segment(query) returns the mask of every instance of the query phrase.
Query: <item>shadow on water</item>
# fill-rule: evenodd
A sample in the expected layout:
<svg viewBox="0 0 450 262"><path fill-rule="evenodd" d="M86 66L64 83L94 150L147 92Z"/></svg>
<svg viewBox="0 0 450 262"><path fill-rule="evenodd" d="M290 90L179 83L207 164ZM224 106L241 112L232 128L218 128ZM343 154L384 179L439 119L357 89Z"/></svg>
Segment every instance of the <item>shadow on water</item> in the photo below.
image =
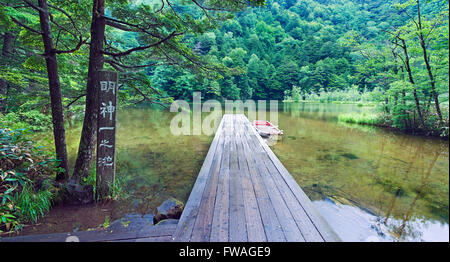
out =
<svg viewBox="0 0 450 262"><path fill-rule="evenodd" d="M337 118L340 113L373 111L374 107L342 104L286 103L281 105L277 123L284 132L284 137L271 148L311 199L323 216L345 241L364 241L376 239L383 241L427 241L448 240L449 166L449 141L406 135L372 127L338 123ZM24 230L24 234L71 231L75 228L81 230L103 223L106 217L112 220L128 213L151 213L163 201L171 196L186 202L214 136L198 135L172 136L169 125L174 113L150 109L126 109L118 114L117 152L117 178L121 180L128 198L101 206L86 207L83 211L68 207L56 207L39 222L41 226L32 226ZM67 131L67 139L71 165L73 166L81 129L77 127ZM90 217L89 223L82 218ZM51 227L52 223L59 225Z"/></svg>

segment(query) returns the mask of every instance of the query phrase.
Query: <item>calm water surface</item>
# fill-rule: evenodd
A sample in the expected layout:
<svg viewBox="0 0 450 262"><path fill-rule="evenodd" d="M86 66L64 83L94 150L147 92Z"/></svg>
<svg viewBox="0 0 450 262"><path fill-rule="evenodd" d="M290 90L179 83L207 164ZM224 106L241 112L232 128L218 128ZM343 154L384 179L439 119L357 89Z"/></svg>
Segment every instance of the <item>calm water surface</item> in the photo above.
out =
<svg viewBox="0 0 450 262"><path fill-rule="evenodd" d="M449 143L438 139L410 136L377 128L339 123L336 118L340 113L372 111L373 107L359 107L355 105L292 103L281 104L278 120L279 127L284 130L284 137L272 149L313 202L319 211L344 241L449 241ZM106 215L112 220L126 213L150 213L163 201L171 196L186 201L214 136L173 136L170 132L169 125L174 114L151 109L128 109L118 114L117 153L117 178L122 181L124 191L129 195L126 199L112 205L87 207L82 218L93 214L92 223L101 223ZM76 227L82 230L93 226L78 218L80 210L71 215L70 208L63 211L57 206L40 222L40 226L34 226L27 233L42 233L70 231ZM73 165L80 134L80 127L68 131L67 136L69 154ZM67 223L59 223L62 213L71 216Z"/></svg>
<svg viewBox="0 0 450 262"><path fill-rule="evenodd" d="M391 132L383 129L338 123L337 118L338 113L372 110L371 108L362 108L355 105L303 104L285 104L279 118L279 124L285 134L283 140L271 148L316 205L318 209L344 241L391 241L395 240L418 241L449 241L449 146L448 141L407 135Z"/></svg>

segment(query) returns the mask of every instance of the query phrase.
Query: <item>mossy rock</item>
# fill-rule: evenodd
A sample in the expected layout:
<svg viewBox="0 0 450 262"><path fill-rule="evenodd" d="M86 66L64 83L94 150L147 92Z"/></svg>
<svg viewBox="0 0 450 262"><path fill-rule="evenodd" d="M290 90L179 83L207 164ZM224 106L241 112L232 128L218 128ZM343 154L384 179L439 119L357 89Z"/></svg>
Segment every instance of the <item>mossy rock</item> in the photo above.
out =
<svg viewBox="0 0 450 262"><path fill-rule="evenodd" d="M155 225L156 224L160 221L166 219L179 219L180 217L184 207L184 203L174 198L170 198L162 203L157 209L157 213L153 219Z"/></svg>

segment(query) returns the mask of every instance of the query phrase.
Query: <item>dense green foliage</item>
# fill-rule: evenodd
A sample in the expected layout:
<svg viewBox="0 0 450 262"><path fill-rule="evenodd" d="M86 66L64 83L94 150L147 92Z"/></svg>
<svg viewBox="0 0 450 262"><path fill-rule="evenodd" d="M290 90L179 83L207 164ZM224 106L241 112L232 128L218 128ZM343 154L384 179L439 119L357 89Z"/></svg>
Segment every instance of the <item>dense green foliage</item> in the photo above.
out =
<svg viewBox="0 0 450 262"><path fill-rule="evenodd" d="M153 85L164 90L176 99L192 99L192 91L201 91L205 98L232 99L281 99L299 101L303 100L322 102L340 101L359 102L379 102L386 114L387 125L405 130L447 136L448 128L448 1L425 1L419 2L423 10L421 14L423 29L414 28L417 18L416 1L353 1L349 0L329 1L306 0L302 1L268 1L267 7L251 9L238 13L235 19L227 21L218 29L195 38L190 45L194 51L211 59L220 61L231 70L218 79L198 79L188 71L175 69L169 66L157 68L151 72ZM442 112L442 120L437 119L432 92L417 33L422 31L427 35L426 46L439 102ZM401 36L406 42L414 84L409 82L404 62L405 58L399 47L395 47L392 34ZM413 94L415 88L420 109L416 107ZM423 122L417 120L418 110L423 111Z"/></svg>
<svg viewBox="0 0 450 262"><path fill-rule="evenodd" d="M427 76L420 49L412 28L414 23L410 17L415 17L414 1L301 0L266 1L266 7L250 8L236 14L235 18L218 24L219 28L212 30L217 25L207 25L206 20L198 19L196 27L183 37L178 37L175 42L181 44L177 49L185 51L180 54L170 51L176 64L166 63L123 74L123 85L120 91L120 103L131 105L145 101L170 101L170 97L191 100L193 91L201 91L204 98L233 99L284 99L318 101L387 102L393 126L405 129L434 129L413 123L414 107L410 84L405 73L400 75L401 57L393 58L392 33L402 33L406 40L420 103L425 107L423 115L433 115ZM1 75L8 83L8 94L0 94L4 107L2 121L15 124L18 128L31 125L32 129L39 130L48 125L49 102L46 91L45 64L38 52L42 45L36 35L10 23L0 28L3 32L13 33L16 46L25 47L26 51L15 48L14 59L2 60ZM444 15L448 9L446 1L423 2L423 19L433 30L428 39L429 52L440 102L445 114L448 110L448 15ZM58 55L66 116L69 121L83 116L84 92L88 47L83 45L77 52ZM147 42L138 33L109 28L106 33L110 42L106 50L123 50ZM90 1L64 1L53 1L78 18L75 22L82 35L88 35ZM146 53L136 53L115 62L135 66L149 60L160 61L164 55L159 48L150 55ZM1 12L4 21L8 14L21 18L33 25L38 23L38 17L30 11L10 8L6 3ZM111 6L108 12L115 17L125 19L136 10L135 5L123 1ZM61 46L73 46L77 39L60 29L57 44ZM195 66L186 59L185 54L202 57L214 70ZM187 4L182 10L192 18L202 17L202 12ZM71 22L61 14L54 19L62 24ZM175 16L166 13L165 21L171 19L178 23ZM142 1L157 6L160 1ZM143 14L152 13L148 10L141 10ZM172 24L171 27L187 26Z"/></svg>
<svg viewBox="0 0 450 262"><path fill-rule="evenodd" d="M13 231L20 228L21 224L25 222L36 222L39 217L44 215L44 212L49 210L53 198L57 190L52 183L58 161L54 158L50 152L43 151L41 147L37 147L29 140L25 138L25 134L23 130L18 130L0 129L0 234L4 231Z"/></svg>

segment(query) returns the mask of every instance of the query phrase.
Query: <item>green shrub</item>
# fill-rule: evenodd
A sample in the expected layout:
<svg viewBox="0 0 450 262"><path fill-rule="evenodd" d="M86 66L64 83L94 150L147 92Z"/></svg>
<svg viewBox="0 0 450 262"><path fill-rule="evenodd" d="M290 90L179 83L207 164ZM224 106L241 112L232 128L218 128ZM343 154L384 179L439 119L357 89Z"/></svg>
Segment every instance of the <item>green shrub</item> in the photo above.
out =
<svg viewBox="0 0 450 262"><path fill-rule="evenodd" d="M36 110L30 110L32 111L18 112L11 112L3 116L0 116L0 126L7 126L14 130L21 129L25 129L33 131L42 131L46 130L51 127L51 116L43 114Z"/></svg>
<svg viewBox="0 0 450 262"><path fill-rule="evenodd" d="M53 187L50 182L54 180L59 161L53 158L52 154L45 151L39 147L35 147L32 142L25 138L25 130L20 130L0 129L0 232L7 231L14 231L20 229L22 223L30 221L34 222L46 211L50 208L51 198L57 193L57 189Z"/></svg>
<svg viewBox="0 0 450 262"><path fill-rule="evenodd" d="M13 202L14 201L18 208L18 217L20 217L22 221L30 222L34 222L34 223L48 211L50 210L53 196L52 192L47 188L45 188L37 192L28 183L23 187L21 192L17 192L13 198Z"/></svg>

